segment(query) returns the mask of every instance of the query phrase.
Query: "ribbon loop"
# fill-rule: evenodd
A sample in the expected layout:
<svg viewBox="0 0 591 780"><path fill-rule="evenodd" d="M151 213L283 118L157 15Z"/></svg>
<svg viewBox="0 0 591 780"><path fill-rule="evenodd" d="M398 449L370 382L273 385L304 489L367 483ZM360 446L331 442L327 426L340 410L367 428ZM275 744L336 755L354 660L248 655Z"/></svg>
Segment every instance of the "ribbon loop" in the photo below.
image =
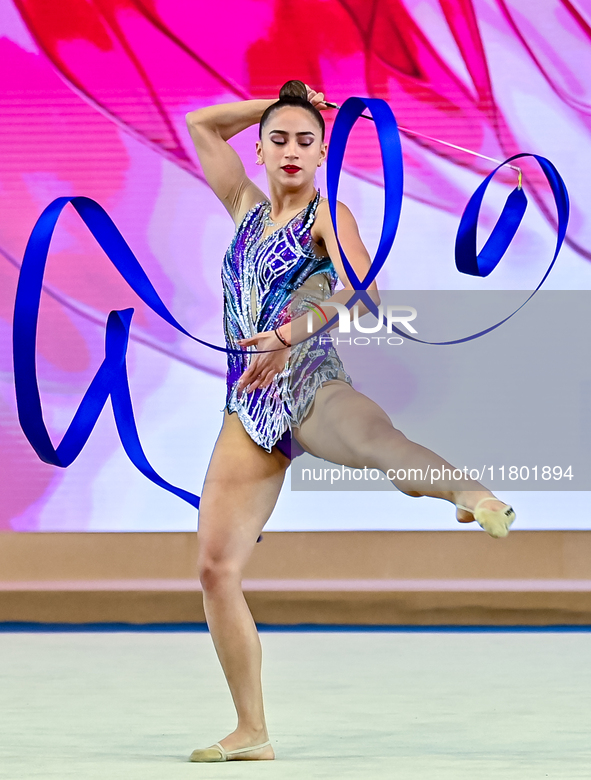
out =
<svg viewBox="0 0 591 780"><path fill-rule="evenodd" d="M131 461L148 479L198 508L199 497L167 482L158 475L148 462L140 443L132 407L126 368L126 359L133 309L111 312L107 320L105 336L105 358L95 375L58 446L54 447L44 421L36 369L36 338L43 278L52 236L59 217L67 203L72 203L93 235L130 286L154 311L175 327L193 338L169 313L134 255L108 215L95 201L84 197L71 198L63 197L55 200L45 209L34 227L26 247L18 281L13 320L13 354L16 397L19 420L26 437L41 460L49 464L65 468L76 459L88 440L107 401L111 397L117 427L122 444ZM217 349L222 348L202 342Z"/></svg>
<svg viewBox="0 0 591 780"><path fill-rule="evenodd" d="M556 205L558 221L557 241L554 255L549 267L535 292L543 283L554 264L564 240L569 219L570 207L567 188L557 169L547 158L535 154L521 153L511 157L492 171L480 185L470 199L462 216L456 238L455 253L456 267L462 273L484 277L488 276L502 258L511 243L524 215L527 205L527 199L522 189L518 187L510 194L503 210L487 242L478 255L476 245L477 223L483 198L488 186L499 169L517 159L525 157L532 157L538 162L550 186Z"/></svg>
<svg viewBox="0 0 591 780"><path fill-rule="evenodd" d="M490 236L479 254L476 249L477 237L477 223L479 210L488 182L484 181L469 202L462 216L458 231L455 250L456 266L461 273L484 277L488 276L498 264L506 252L515 235L527 208L527 199L522 189L518 187L511 192L506 202L502 212Z"/></svg>
<svg viewBox="0 0 591 780"><path fill-rule="evenodd" d="M383 266L391 250L397 231L401 215L403 192L403 163L400 137L395 117L389 105L383 99L352 97L347 99L339 111L333 125L327 162L327 191L329 206L336 237L346 273L355 290L365 290L372 283ZM337 191L347 143L351 130L366 107L374 118L380 146L384 177L384 215L380 240L375 256L365 277L361 281L357 276L343 250L338 237L337 224Z"/></svg>

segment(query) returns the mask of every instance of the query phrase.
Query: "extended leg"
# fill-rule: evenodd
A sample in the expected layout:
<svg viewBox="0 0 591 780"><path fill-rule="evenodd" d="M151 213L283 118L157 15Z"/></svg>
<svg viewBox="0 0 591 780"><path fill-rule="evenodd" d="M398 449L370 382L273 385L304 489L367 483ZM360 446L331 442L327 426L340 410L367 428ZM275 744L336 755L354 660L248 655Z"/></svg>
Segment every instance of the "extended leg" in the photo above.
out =
<svg viewBox="0 0 591 780"><path fill-rule="evenodd" d="M391 480L401 491L412 497L430 496L473 508L480 499L493 494L478 482L467 477L457 480L437 476L437 469L443 475L443 468L453 472L455 467L432 451L409 439L393 426L389 417L379 405L341 380L331 380L318 389L311 409L299 428L294 428L293 434L305 450L318 457L354 468L377 468L387 473L390 468L400 472L401 478L395 477ZM471 513L458 509L456 517L461 523L475 520ZM491 509L501 509L504 503L492 500L486 505Z"/></svg>

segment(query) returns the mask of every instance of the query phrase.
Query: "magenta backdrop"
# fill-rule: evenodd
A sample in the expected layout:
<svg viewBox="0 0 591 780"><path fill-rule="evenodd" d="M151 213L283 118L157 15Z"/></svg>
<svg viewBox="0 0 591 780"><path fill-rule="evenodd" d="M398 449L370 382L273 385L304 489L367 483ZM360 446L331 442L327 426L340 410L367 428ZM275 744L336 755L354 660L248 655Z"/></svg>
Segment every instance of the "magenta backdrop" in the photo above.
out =
<svg viewBox="0 0 591 780"><path fill-rule="evenodd" d="M203 338L222 344L220 262L232 234L232 223L205 184L185 127L184 113L199 106L251 97L273 97L285 79L301 78L337 103L354 94L385 98L392 106L400 125L502 159L521 151L544 154L558 166L568 185L573 205L568 244L546 286L573 289L590 287L591 220L587 206L591 163L591 3L549 0L227 0L222 4L168 0L0 0L0 476L0 530L178 530L196 527L196 512L137 475L123 454L108 410L79 460L67 471L41 463L20 431L15 412L10 335L17 272L29 232L43 208L57 195L86 195L99 201L113 217L170 309L186 327ZM169 480L198 493L222 417L225 357L188 341L145 310L90 239L72 210L67 210L56 232L46 279L38 347L38 368L47 423L57 442L102 358L105 316L111 309L135 306L129 376L141 434L153 465ZM377 281L383 289L427 288L534 289L550 259L554 213L545 185L534 166L526 168L526 189L535 207L502 267L486 281L460 277L453 265L453 235L466 200L493 164L438 144L404 138L406 203L397 248ZM372 126L361 121L351 137L340 197L352 207L369 247L375 247L381 221L381 164ZM251 176L264 186L254 162L254 128L234 140ZM493 189L482 223L490 226L499 203L515 182L509 171ZM319 511L315 527L356 527L343 504L341 514ZM276 528L299 527L301 509L284 501ZM392 497L372 497L383 506Z"/></svg>

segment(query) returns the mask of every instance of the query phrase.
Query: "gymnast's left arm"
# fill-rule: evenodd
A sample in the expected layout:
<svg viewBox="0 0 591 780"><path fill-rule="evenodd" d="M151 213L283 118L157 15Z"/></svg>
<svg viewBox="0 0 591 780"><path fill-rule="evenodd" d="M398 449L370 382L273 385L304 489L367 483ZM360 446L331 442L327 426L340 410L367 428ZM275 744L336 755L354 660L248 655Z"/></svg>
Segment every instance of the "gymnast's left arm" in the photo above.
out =
<svg viewBox="0 0 591 780"><path fill-rule="evenodd" d="M318 245L326 250L344 287L322 303L327 304L333 301L344 304L348 302L354 292L354 288L348 278L343 264L329 209L328 201L322 201L318 207L316 219L312 228L312 237ZM368 252L361 239L356 221L349 208L337 200L337 224L340 244L357 277L362 280L367 274L371 265L371 260ZM307 313L281 326L278 330L285 339L291 344L299 343L310 336L307 326ZM378 306L381 301L375 279L367 288L374 303ZM357 301L360 318L369 311L362 301ZM313 322L313 333L322 327L322 322L315 318ZM336 312L335 308L328 307L327 316L331 319ZM338 322L331 327L338 327ZM351 310L348 316L352 316Z"/></svg>

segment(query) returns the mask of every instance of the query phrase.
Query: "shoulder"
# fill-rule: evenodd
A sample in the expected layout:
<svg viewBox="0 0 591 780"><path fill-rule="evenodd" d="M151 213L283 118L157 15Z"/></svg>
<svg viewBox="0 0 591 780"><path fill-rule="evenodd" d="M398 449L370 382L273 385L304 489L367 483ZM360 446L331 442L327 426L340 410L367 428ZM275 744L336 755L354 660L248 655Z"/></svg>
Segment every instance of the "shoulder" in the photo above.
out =
<svg viewBox="0 0 591 780"><path fill-rule="evenodd" d="M235 216L235 223L236 233L238 233L245 229L262 211L264 208L270 201L263 194L263 198L252 204L246 212L243 211Z"/></svg>
<svg viewBox="0 0 591 780"><path fill-rule="evenodd" d="M327 198L321 198L317 207L316 218L312 231L313 238L319 243L334 236L334 230L328 200ZM337 201L336 218L337 216L337 226L340 234L344 230L347 232L351 230L357 230L357 223L350 209L342 201Z"/></svg>

